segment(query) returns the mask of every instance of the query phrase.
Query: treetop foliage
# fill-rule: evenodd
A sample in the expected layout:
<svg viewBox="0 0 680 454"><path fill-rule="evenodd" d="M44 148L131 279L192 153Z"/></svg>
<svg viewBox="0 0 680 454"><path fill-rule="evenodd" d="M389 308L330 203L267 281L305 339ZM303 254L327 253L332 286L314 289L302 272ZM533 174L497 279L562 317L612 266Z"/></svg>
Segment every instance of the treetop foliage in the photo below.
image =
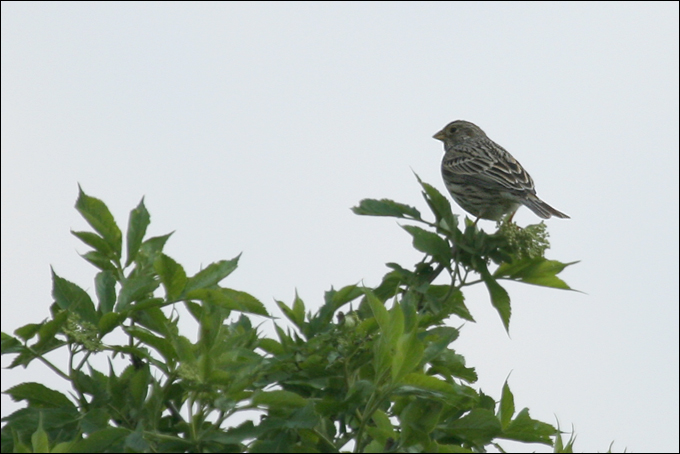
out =
<svg viewBox="0 0 680 454"><path fill-rule="evenodd" d="M507 440L554 446L555 452L571 452L573 439L563 442L562 433L551 424L532 419L527 408L518 409L507 381L503 386L498 401L474 387L478 374L452 346L461 333L447 323L452 317L474 322L464 298L465 287L484 284L506 330L510 329L511 301L501 282L508 280L561 289L570 289L557 275L570 264L544 258L549 245L545 223L522 228L505 222L494 234L485 233L466 219L463 230L447 199L432 186L419 180L432 219L425 219L417 208L389 200L363 200L352 210L359 215L399 218L423 259L411 267L388 262L389 270L376 288L354 284L327 291L319 310L312 313L297 295L291 304L275 301L289 323L282 323L256 298L245 292L220 285L237 267L240 256L212 263L192 276L163 250L171 234L148 238L146 232L151 219L143 200L131 211L125 236L104 202L79 190L76 208L93 230L71 233L92 249L81 256L98 270L94 278L94 298L81 287L52 271L52 304L47 319L18 328L13 335L2 333L2 354L15 355L9 369L39 361L72 386L69 396L36 382L23 383L5 391L13 400L25 402L25 407L3 418L2 452L483 452ZM178 305L184 307L199 329L195 343L180 331ZM274 325L276 338L267 337L257 327L263 320ZM56 364L50 358L56 350L68 351L67 364ZM93 359L106 357L109 368L97 369ZM438 275L446 278L446 284L433 284Z"/></svg>

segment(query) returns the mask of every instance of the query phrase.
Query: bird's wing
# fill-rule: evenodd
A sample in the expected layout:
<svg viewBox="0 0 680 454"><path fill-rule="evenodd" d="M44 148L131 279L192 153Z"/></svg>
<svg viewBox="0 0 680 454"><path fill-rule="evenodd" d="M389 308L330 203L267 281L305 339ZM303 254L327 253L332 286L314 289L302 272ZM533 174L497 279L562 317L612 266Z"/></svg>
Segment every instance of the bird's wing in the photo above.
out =
<svg viewBox="0 0 680 454"><path fill-rule="evenodd" d="M490 141L471 145L458 145L451 153L447 153L442 164L443 170L457 180L474 184L494 190L500 190L523 193L535 193L533 180L517 160L512 157L505 149Z"/></svg>

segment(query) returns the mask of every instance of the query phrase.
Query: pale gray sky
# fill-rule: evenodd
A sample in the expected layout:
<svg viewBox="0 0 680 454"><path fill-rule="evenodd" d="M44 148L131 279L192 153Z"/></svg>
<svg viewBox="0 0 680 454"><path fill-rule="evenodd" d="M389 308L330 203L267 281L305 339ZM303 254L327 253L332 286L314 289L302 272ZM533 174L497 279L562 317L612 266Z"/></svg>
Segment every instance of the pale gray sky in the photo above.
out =
<svg viewBox="0 0 680 454"><path fill-rule="evenodd" d="M165 250L192 274L210 262L243 254L239 269L222 284L253 293L275 312L274 298L290 302L296 289L309 306L318 307L326 289L359 282L377 285L391 260L410 266L418 259L407 235L393 220L355 216L348 209L363 198L390 198L426 209L412 170L444 192L439 169L443 146L431 136L452 119L472 120L519 159L535 179L539 196L573 218L548 220L552 246L547 256L564 262L582 260L562 273L565 281L585 294L507 284L514 305L509 340L484 288L468 292L468 306L479 323L466 325L456 347L479 372L481 389L497 398L508 373L517 408L529 407L534 417L577 429L577 450L622 451L678 452L678 192L678 3L351 3L332 4L172 3L2 3L2 331L46 318L51 300L50 264L62 276L92 290L95 270L77 255L88 250L68 232L87 228L73 207L79 182L87 193L106 201L122 228L142 195L152 216L151 235L176 231ZM44 376L38 369L2 371L2 388ZM515 218L521 226L538 221L528 209L522 209ZM2 395L2 416L17 407Z"/></svg>

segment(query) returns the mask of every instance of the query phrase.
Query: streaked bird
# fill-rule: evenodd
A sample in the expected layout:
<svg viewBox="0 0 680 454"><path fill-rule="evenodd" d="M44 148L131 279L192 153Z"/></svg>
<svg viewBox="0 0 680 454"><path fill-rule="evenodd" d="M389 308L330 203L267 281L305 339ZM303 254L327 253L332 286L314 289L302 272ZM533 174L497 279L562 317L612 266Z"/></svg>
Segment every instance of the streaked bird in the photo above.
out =
<svg viewBox="0 0 680 454"><path fill-rule="evenodd" d="M555 216L561 218L569 218L569 216L553 208L537 196L532 178L515 158L502 147L491 140L481 128L467 121L458 120L450 123L432 137L444 143L445 152L441 166L444 183L454 200L466 211L477 217L476 223L480 218L498 221L506 214L510 215L510 220L520 205L525 205L540 217L545 219Z"/></svg>

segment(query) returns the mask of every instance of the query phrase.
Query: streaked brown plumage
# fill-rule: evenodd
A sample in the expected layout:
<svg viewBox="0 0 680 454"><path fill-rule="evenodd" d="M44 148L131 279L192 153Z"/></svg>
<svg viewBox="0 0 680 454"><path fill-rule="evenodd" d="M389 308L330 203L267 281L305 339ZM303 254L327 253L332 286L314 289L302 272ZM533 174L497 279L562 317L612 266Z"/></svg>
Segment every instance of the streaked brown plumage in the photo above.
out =
<svg viewBox="0 0 680 454"><path fill-rule="evenodd" d="M525 205L540 217L546 219L552 217L569 218L569 216L553 208L537 197L533 180L516 159L502 147L489 139L482 129L470 122L458 120L449 124L433 136L444 143L445 151L441 166L443 178L446 186L453 198L462 208L478 218L498 221L506 214L513 214L521 205Z"/></svg>

